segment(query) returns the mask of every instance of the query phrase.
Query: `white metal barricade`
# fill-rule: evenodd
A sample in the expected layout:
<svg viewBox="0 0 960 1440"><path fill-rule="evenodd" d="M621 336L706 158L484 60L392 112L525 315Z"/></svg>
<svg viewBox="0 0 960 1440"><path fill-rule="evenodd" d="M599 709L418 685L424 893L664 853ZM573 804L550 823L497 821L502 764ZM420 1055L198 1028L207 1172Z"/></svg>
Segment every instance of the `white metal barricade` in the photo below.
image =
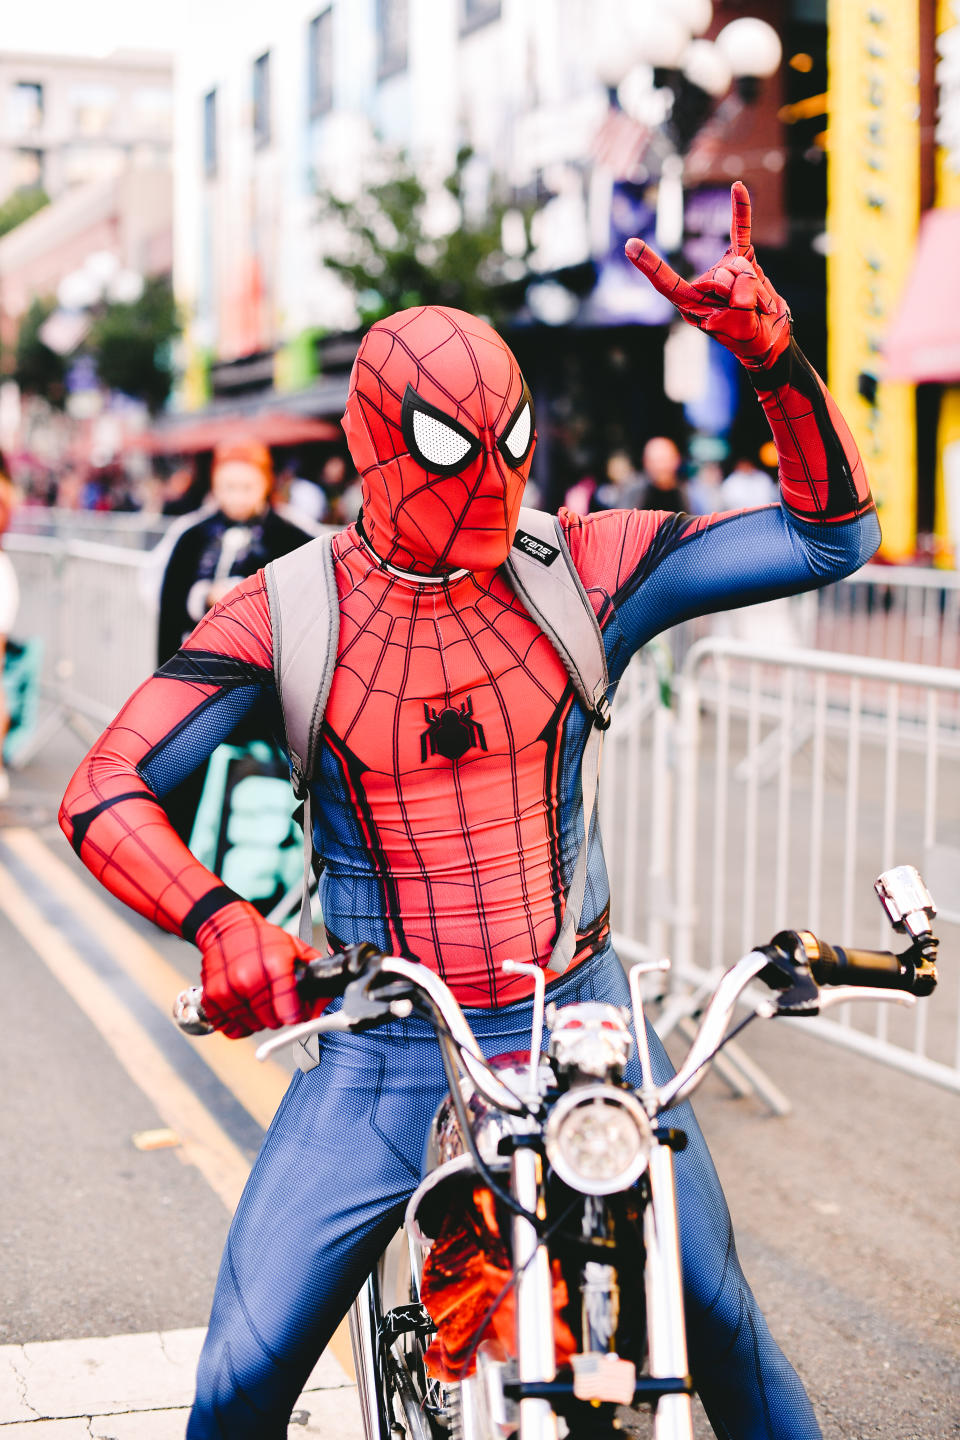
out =
<svg viewBox="0 0 960 1440"><path fill-rule="evenodd" d="M21 506L14 513L12 535L25 535L68 542L79 540L115 545L132 550L147 550L159 543L176 521L174 517L142 512L103 512L28 506Z"/></svg>
<svg viewBox="0 0 960 1440"><path fill-rule="evenodd" d="M676 740L677 785L673 954L676 979L689 987L785 926L806 928L841 943L891 948L896 942L873 897L872 880L894 863L916 863L939 903L945 957L937 995L909 1015L881 1005L848 1007L838 1020L805 1021L823 1036L935 1081L960 1090L960 961L960 869L960 671L800 650L785 653L728 640L705 640L689 652L680 681Z"/></svg>
<svg viewBox="0 0 960 1440"><path fill-rule="evenodd" d="M667 648L650 646L632 662L622 680L613 707L612 724L605 740L600 781L599 814L611 890L611 925L615 944L624 962L657 958L667 954L672 906L670 884L674 777L668 754L671 727L669 657Z"/></svg>
<svg viewBox="0 0 960 1440"><path fill-rule="evenodd" d="M18 755L18 765L26 763L61 725L70 725L89 743L110 720L128 696L154 668L156 656L156 605L144 572L150 561L146 552L116 546L16 534L5 537L5 549L16 567L21 595L14 635L43 641L42 694L47 705L34 739Z"/></svg>
<svg viewBox="0 0 960 1440"><path fill-rule="evenodd" d="M872 896L872 879L892 862L916 862L940 905L945 956L938 993L910 1016L860 1005L839 1019L810 1022L820 1035L960 1090L960 964L950 958L960 953L960 672L948 667L942 633L935 664L924 666L795 648L772 648L716 636L694 642L679 678L671 683L669 638L650 646L631 664L620 686L602 770L600 811L612 893L612 930L624 960L673 954L675 981L689 993L715 969L787 925L808 927L842 943L892 943ZM47 712L34 751L57 725L71 724L90 740L154 666L156 623L144 551L16 534L5 540L23 592L16 633L44 639ZM942 621L960 588L946 584L934 609Z"/></svg>
<svg viewBox="0 0 960 1440"><path fill-rule="evenodd" d="M815 633L808 638L815 648L927 665L960 666L960 573L953 571L868 565L842 582L817 592Z"/></svg>

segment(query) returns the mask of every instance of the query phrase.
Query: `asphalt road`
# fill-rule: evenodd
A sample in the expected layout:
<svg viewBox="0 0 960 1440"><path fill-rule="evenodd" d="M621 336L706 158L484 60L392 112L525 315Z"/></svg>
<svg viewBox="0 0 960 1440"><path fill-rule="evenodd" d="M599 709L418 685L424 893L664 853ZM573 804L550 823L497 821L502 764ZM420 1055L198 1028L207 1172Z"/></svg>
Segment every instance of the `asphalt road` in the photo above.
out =
<svg viewBox="0 0 960 1440"><path fill-rule="evenodd" d="M282 1076L256 1081L242 1045L214 1069L171 1028L163 1008L168 963L189 977L194 952L123 913L132 930L118 933L71 886L88 884L54 825L55 800L81 748L65 737L14 783L12 801L0 811L0 863L15 883L0 902L0 979L6 999L0 1049L0 1158L0 1345L203 1326L234 1194ZM775 1333L809 1388L827 1440L940 1440L960 1436L960 1260L958 1252L960 1097L780 1025L756 1023L745 1034L744 1047L792 1098L792 1114L775 1119L754 1099L734 1100L714 1077L701 1089L697 1107L731 1204L742 1261ZM141 1150L144 1132L174 1131L167 1147ZM149 945L141 970L137 943L117 944L124 932ZM43 944L29 925L36 914L46 927ZM132 1023L133 1049L116 1037Z"/></svg>

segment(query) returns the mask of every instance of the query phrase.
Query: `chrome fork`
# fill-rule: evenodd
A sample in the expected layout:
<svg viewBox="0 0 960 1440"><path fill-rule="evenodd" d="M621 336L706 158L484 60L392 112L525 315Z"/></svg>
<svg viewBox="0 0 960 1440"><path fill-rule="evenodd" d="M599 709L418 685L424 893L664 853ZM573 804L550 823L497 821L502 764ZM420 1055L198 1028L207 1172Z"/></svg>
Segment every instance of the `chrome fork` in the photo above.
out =
<svg viewBox="0 0 960 1440"><path fill-rule="evenodd" d="M541 1243L535 1225L516 1214L512 1219L513 1264L516 1277L516 1327L518 1374L521 1382L552 1380L556 1376L552 1281L547 1247ZM514 1152L511 1163L513 1197L530 1213L537 1214L542 1177L541 1156L532 1149L521 1147ZM557 1440L557 1421L551 1404L547 1399L525 1398L519 1402L519 1440Z"/></svg>
<svg viewBox="0 0 960 1440"><path fill-rule="evenodd" d="M516 1340L519 1381L550 1381L556 1377L552 1278L547 1247L541 1242L535 1225L518 1214L512 1218L513 1267L516 1278ZM539 1067L544 1011L545 979L542 967L505 960L501 969L510 974L527 974L535 981L527 1099L532 1106L539 1104ZM521 1146L515 1150L511 1162L511 1187L514 1198L529 1214L537 1214L541 1199L542 1159L535 1150ZM519 1407L519 1440L557 1440L557 1419L549 1400L529 1398L521 1400Z"/></svg>
<svg viewBox="0 0 960 1440"><path fill-rule="evenodd" d="M381 1324L381 1306L379 1280L379 1264L371 1273L350 1309L349 1326L360 1408L366 1440L391 1440L390 1420L386 1413L387 1379L383 1369L379 1343Z"/></svg>

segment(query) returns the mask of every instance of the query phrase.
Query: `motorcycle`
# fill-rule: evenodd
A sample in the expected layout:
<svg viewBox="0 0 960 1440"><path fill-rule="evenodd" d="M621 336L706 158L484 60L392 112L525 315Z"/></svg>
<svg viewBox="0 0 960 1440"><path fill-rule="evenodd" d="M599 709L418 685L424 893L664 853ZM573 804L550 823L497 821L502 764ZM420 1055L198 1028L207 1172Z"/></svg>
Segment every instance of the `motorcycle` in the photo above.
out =
<svg viewBox="0 0 960 1440"><path fill-rule="evenodd" d="M699 1086L723 1044L737 1004L749 1005L748 1019L814 1015L858 998L912 1005L935 989L938 940L930 927L937 909L918 871L905 865L884 872L874 888L892 926L910 942L900 954L830 945L807 931L783 931L739 960L719 979L684 1061L665 1085L652 1084L642 994L644 977L669 968L669 961L634 965L628 974L633 1011L595 1001L545 1007L544 973L536 966L505 962L505 971L531 975L535 986L530 1050L485 1060L454 996L439 977L415 963L362 944L304 967L300 983L305 996L342 995L342 1007L269 1038L256 1053L261 1057L309 1036L367 1029L415 1014L431 1020L450 1087L428 1130L423 1180L409 1199L404 1220L409 1266L390 1305L384 1301L389 1260L381 1259L352 1307L349 1325L366 1440L541 1440L608 1435L621 1428L617 1407L651 1406L653 1440L692 1440L693 1433L673 1157L687 1138L661 1118ZM210 1032L196 987L178 997L174 1016L189 1034ZM635 1042L644 1080L637 1091L625 1084L625 1069ZM756 981L765 988L762 994L744 995ZM620 1285L620 1274L645 1280Z"/></svg>

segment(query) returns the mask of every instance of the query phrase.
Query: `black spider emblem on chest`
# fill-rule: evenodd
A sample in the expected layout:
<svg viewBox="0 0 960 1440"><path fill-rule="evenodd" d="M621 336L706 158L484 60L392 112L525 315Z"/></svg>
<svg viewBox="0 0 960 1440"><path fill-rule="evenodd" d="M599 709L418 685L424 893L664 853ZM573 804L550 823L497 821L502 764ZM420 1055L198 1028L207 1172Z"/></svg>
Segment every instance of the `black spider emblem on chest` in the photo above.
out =
<svg viewBox="0 0 960 1440"><path fill-rule="evenodd" d="M421 735L421 763L425 763L429 754L438 754L450 760L459 760L470 748L477 746L485 752L487 748L482 725L473 718L472 696L468 698L458 709L447 707L438 711L424 703L424 717L428 725Z"/></svg>

